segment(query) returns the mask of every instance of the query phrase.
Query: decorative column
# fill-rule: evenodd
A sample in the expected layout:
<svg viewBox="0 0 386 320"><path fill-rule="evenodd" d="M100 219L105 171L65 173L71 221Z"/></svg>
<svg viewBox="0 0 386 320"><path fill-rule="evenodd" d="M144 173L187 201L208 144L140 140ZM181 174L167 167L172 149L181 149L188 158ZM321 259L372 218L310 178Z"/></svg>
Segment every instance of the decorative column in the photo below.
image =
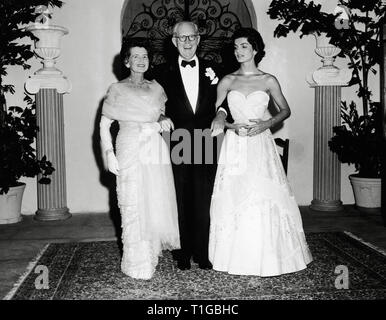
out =
<svg viewBox="0 0 386 320"><path fill-rule="evenodd" d="M63 35L68 33L67 29L60 26L50 25L50 13L46 7L38 7L36 12L41 14L36 20L44 23L35 23L26 29L31 32L39 39L35 44L35 53L42 59L43 67L37 71L26 81L25 86L27 92L36 96L36 109L37 123L39 130L37 137L37 156L40 158L44 156L51 162L55 170L51 176L51 184L37 184L38 209L36 213L35 219L43 221L62 220L72 217L67 207L65 157L64 130L63 105L63 94L68 93L71 89L71 82L54 66L60 54L60 41Z"/></svg>
<svg viewBox="0 0 386 320"><path fill-rule="evenodd" d="M339 211L343 209L342 201L340 200L341 182L341 170L340 163L336 155L329 150L328 142L333 135L333 127L341 124L340 117L341 91L341 87L347 85L351 78L351 72L347 69L340 69L333 65L336 55L340 53L340 49L329 44L329 39L323 35L316 36L317 44L315 51L322 58L323 66L307 77L307 81L310 85L310 87L315 88L314 115L314 140L313 185L313 199L310 206L311 209L319 211Z"/></svg>
<svg viewBox="0 0 386 320"><path fill-rule="evenodd" d="M380 84L381 84L380 89L381 105L383 109L382 115L383 131L383 148L386 148L386 24L384 23L382 30L382 43L381 47L382 55L383 56L380 71L381 69ZM383 192L381 192L381 213L384 227L386 227L386 192L383 190L386 190L386 167L382 165L381 172L381 184L382 182L381 188ZM386 163L386 156L383 152L383 163ZM386 6L386 0L382 0L383 6Z"/></svg>

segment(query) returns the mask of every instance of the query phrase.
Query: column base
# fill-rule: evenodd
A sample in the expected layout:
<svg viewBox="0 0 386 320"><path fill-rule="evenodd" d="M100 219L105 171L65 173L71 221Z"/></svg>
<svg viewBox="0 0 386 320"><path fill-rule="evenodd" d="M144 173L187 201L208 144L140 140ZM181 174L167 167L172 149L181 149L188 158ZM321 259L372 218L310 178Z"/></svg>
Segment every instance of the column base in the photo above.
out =
<svg viewBox="0 0 386 320"><path fill-rule="evenodd" d="M321 200L315 199L311 201L311 205L308 207L312 210L317 211L332 211L330 212L337 211L343 211L344 209L342 201L338 200Z"/></svg>
<svg viewBox="0 0 386 320"><path fill-rule="evenodd" d="M47 210L41 209L37 210L34 219L38 221L49 221L64 220L68 219L72 216L68 208L64 208Z"/></svg>

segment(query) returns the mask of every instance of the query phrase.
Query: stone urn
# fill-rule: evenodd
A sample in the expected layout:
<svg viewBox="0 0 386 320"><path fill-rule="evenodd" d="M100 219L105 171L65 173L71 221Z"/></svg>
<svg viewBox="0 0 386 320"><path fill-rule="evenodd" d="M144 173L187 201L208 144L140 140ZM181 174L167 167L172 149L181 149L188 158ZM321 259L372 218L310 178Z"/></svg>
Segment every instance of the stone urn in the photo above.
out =
<svg viewBox="0 0 386 320"><path fill-rule="evenodd" d="M337 55L341 52L341 49L329 43L330 39L325 33L318 34L314 33L314 36L316 40L316 45L315 52L318 56L322 58L323 65L316 70L311 74L307 75L307 82L312 85L314 84L325 85L340 85L343 83L347 84L350 80L352 76L352 72L348 68L341 69L334 65L335 60Z"/></svg>
<svg viewBox="0 0 386 320"><path fill-rule="evenodd" d="M337 47L329 44L330 38L326 36L323 32L321 35L314 34L316 40L316 44L315 53L322 58L323 65L318 69L330 74L332 77L336 77L339 73L339 68L334 65L335 58L341 51L341 49Z"/></svg>
<svg viewBox="0 0 386 320"><path fill-rule="evenodd" d="M35 51L36 55L42 59L43 67L35 72L36 75L40 74L43 75L58 75L63 73L55 67L56 59L60 56L61 50L61 38L68 33L67 29L61 26L37 23L35 23L30 26L26 28L38 39L35 43Z"/></svg>

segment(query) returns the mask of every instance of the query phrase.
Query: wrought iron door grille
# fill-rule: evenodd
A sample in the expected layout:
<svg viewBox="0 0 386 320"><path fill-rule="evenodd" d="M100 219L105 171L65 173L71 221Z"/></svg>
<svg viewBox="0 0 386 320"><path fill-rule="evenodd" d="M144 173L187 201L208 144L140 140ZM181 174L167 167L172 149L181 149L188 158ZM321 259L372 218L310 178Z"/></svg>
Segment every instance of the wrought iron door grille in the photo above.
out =
<svg viewBox="0 0 386 320"><path fill-rule="evenodd" d="M176 53L171 42L172 30L175 23L185 20L194 22L198 25L201 38L198 54L201 58L212 60L218 63L223 63L231 58L229 54L230 39L233 33L242 25L236 13L230 11L230 4L231 0L222 1L218 0L154 0L149 5L143 4L143 10L136 15L123 38L123 42L126 38L136 37L149 39L151 43L153 54L153 64L156 65L167 61L169 57L173 57Z"/></svg>

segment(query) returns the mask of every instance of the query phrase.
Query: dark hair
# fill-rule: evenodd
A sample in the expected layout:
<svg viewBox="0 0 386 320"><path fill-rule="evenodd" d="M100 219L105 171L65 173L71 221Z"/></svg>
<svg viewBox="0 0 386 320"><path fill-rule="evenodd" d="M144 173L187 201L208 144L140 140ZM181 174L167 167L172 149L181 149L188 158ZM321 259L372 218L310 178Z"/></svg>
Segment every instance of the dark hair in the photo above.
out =
<svg viewBox="0 0 386 320"><path fill-rule="evenodd" d="M120 56L123 63L124 64L126 64L131 54L131 49L135 47L138 47L146 49L147 53L148 53L149 61L152 61L151 53L150 44L147 39L141 38L124 38L122 42L122 48L121 46Z"/></svg>
<svg viewBox="0 0 386 320"><path fill-rule="evenodd" d="M252 28L241 28L236 30L232 37L232 39L233 43L236 39L241 38L246 38L247 40L251 45L253 49L257 51L257 53L254 58L256 65L260 62L265 55L265 50L264 52L265 45L261 36L259 32L256 30Z"/></svg>

